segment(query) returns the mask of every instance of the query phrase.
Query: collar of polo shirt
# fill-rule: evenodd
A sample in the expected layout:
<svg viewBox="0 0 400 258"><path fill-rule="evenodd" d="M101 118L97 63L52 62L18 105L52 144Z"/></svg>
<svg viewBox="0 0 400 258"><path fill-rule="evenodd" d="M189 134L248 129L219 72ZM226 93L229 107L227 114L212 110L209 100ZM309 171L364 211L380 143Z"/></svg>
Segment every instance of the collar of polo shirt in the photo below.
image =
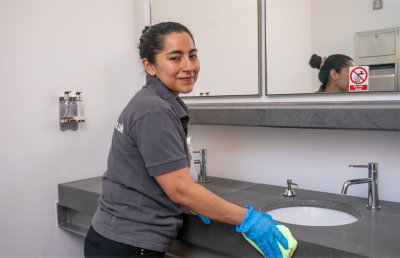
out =
<svg viewBox="0 0 400 258"><path fill-rule="evenodd" d="M188 109L184 102L179 98L179 95L176 100L169 90L168 90L158 78L147 75L146 78L146 85L151 88L155 91L157 95L169 102L175 109L179 118L184 118L182 117L188 116Z"/></svg>

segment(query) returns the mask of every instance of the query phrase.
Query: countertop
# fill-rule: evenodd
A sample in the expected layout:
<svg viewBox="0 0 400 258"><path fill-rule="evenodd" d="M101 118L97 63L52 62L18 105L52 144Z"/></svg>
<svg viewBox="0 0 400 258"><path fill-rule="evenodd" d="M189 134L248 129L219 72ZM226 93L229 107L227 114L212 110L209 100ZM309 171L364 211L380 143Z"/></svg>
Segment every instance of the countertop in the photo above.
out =
<svg viewBox="0 0 400 258"><path fill-rule="evenodd" d="M398 243L400 239L400 203L381 201L382 210L369 210L365 208L368 198L363 198L305 190L296 190L297 196L292 198L283 197L284 187L213 177L209 177L210 184L200 184L225 200L243 207L250 205L256 210L267 209L283 205L287 202L306 202L310 200L316 201L321 200L336 203L345 209L350 207L360 219L356 222L351 224L338 226L320 227L301 226L282 223L287 226L298 241L298 248L293 257L297 258L304 257L400 257L400 247ZM183 214L184 223L178 234L177 239L191 243L198 246L225 253L233 256L246 257L262 257L241 235L236 232L235 226L214 221L209 225L205 225L197 216ZM94 214L97 206L97 200L101 191L101 176L67 183L59 184L59 205L90 214ZM338 193L342 187L338 186Z"/></svg>
<svg viewBox="0 0 400 258"><path fill-rule="evenodd" d="M191 119L189 124L224 125L255 126L264 127L310 128L327 129L377 130L391 130L396 131L400 130L400 101L355 101L351 102L304 102L282 103L273 102L265 103L259 103L255 102L251 103L199 104L188 104Z"/></svg>

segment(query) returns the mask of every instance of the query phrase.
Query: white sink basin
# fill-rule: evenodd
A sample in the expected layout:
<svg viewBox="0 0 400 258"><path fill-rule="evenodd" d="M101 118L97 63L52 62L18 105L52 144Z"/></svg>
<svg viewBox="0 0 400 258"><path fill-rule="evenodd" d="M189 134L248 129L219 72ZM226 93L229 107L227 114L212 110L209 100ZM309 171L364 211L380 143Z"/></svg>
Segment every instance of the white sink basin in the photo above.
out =
<svg viewBox="0 0 400 258"><path fill-rule="evenodd" d="M282 208L266 211L275 220L279 222L283 222L293 224L308 226L333 226L349 224L358 221L358 218L348 213L336 210L324 208L316 207L285 207Z"/></svg>

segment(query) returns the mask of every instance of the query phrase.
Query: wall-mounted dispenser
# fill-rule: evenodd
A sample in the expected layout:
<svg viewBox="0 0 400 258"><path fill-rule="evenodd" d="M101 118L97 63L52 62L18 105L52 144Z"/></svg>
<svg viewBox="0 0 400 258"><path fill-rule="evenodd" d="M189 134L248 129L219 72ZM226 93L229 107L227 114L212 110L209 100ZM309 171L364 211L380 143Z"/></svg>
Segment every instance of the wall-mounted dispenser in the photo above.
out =
<svg viewBox="0 0 400 258"><path fill-rule="evenodd" d="M370 31L356 33L356 66L369 66L369 91L389 91L400 90L399 65L400 58L399 54L399 40L398 40L400 28L391 28L389 29L385 29Z"/></svg>
<svg viewBox="0 0 400 258"><path fill-rule="evenodd" d="M65 131L69 129L76 131L78 128L78 124L85 121L84 115L83 102L80 97L81 92L76 92L76 97L70 97L70 91L65 91L64 96L59 98L59 112L60 130Z"/></svg>

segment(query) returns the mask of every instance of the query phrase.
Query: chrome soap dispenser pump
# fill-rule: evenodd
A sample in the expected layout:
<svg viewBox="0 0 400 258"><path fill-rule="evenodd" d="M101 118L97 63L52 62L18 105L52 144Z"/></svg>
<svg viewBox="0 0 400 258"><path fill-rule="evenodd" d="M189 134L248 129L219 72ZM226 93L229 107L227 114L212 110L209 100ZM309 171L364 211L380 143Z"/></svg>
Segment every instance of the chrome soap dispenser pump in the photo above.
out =
<svg viewBox="0 0 400 258"><path fill-rule="evenodd" d="M295 182L294 184L291 179L288 179L287 182L288 188L283 195L286 197L295 197L296 195L295 191L293 190L291 186L294 185L295 185L298 190L298 186Z"/></svg>

